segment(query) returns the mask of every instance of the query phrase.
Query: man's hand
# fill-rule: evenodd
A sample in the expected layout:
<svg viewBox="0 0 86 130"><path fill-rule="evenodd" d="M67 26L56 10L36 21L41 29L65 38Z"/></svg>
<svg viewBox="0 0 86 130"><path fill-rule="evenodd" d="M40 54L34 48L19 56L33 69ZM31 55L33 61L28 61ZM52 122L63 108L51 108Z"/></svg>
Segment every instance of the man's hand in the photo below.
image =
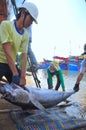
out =
<svg viewBox="0 0 86 130"><path fill-rule="evenodd" d="M20 79L19 75L16 75L12 77L12 82L18 85L19 85Z"/></svg>
<svg viewBox="0 0 86 130"><path fill-rule="evenodd" d="M19 85L23 88L24 88L26 84L26 80L25 77L20 77L20 81Z"/></svg>
<svg viewBox="0 0 86 130"><path fill-rule="evenodd" d="M76 83L73 89L76 93L77 92L79 91L79 83Z"/></svg>

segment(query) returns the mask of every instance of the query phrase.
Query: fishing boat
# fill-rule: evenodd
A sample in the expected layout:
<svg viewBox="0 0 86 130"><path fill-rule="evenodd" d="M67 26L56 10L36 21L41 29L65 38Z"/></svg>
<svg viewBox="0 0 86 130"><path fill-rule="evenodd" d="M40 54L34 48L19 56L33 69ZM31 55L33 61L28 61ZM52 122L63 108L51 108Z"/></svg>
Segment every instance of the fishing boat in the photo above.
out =
<svg viewBox="0 0 86 130"><path fill-rule="evenodd" d="M54 59L59 61L59 65L62 70L75 71L79 71L80 69L82 59L79 59L78 56L62 57L58 56L55 56L53 57ZM38 67L38 69L46 69L50 66L51 60L48 60L44 59L43 62L40 63Z"/></svg>

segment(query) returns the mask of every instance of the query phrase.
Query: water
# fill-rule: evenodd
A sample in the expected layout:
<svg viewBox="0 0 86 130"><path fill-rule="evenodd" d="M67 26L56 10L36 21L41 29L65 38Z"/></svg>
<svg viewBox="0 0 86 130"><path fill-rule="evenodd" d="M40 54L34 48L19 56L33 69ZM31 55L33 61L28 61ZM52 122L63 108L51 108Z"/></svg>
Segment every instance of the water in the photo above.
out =
<svg viewBox="0 0 86 130"><path fill-rule="evenodd" d="M67 113L71 115L71 114L77 117L83 118L86 119L86 74L85 74L80 84L80 90L76 93L70 97L70 99L72 103L72 105L66 108L66 111L69 112ZM78 71L69 71L63 70L63 73L65 85L66 91L70 91L73 90L74 84L75 86L76 79L78 75ZM41 82L40 85L41 83L41 88L48 88L47 81L47 74L46 70L42 69L44 70L39 70L37 74L38 78ZM36 86L34 81L33 78L34 77L29 77L31 78L31 82L29 82L29 85ZM53 77L54 84L54 86L56 82L56 78L54 77ZM58 91L62 91L62 90L61 86Z"/></svg>

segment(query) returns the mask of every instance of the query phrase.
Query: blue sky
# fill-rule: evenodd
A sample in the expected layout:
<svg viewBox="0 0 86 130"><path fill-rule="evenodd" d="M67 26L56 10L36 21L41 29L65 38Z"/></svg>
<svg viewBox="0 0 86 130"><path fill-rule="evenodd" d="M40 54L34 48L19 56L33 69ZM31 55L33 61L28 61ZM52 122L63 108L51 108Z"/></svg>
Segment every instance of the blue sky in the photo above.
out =
<svg viewBox="0 0 86 130"><path fill-rule="evenodd" d="M38 21L38 25L37 25L33 23L33 30L32 48L35 54L38 61L42 61L43 59L43 58L51 60L54 55L68 57L66 56L73 55L80 55L83 51L83 46L85 42L86 44L86 5L85 0L28 0L26 1L31 1L35 3L38 7L39 11Z"/></svg>

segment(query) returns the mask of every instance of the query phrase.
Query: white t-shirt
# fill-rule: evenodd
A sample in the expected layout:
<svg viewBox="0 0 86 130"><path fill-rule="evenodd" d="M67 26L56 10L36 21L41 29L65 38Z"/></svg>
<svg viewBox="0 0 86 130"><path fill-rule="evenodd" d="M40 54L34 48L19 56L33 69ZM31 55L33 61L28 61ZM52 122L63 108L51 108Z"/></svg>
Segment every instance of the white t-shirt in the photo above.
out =
<svg viewBox="0 0 86 130"><path fill-rule="evenodd" d="M84 74L86 70L86 59L84 59L81 64L80 73Z"/></svg>

